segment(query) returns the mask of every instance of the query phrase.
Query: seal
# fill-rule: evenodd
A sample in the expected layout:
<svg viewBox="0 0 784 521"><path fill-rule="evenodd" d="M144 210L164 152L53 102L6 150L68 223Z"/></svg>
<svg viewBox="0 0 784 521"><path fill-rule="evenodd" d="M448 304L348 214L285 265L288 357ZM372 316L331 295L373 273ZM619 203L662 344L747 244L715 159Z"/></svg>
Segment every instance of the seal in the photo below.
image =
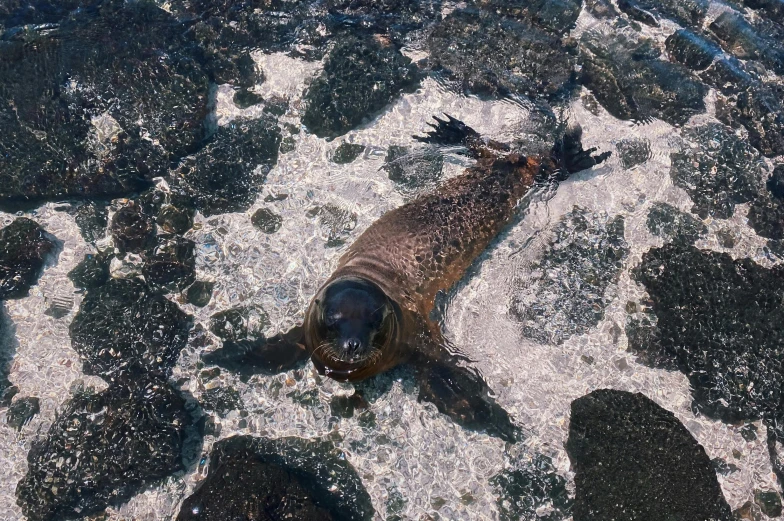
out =
<svg viewBox="0 0 784 521"><path fill-rule="evenodd" d="M493 240L514 218L520 201L536 186L564 179L569 174L598 164L609 156L609 152L595 156L581 148L579 127L570 130L555 144L549 157L526 157L505 144L486 139L460 121L447 115L445 119L434 118L436 123L420 141L441 145L460 145L477 163L431 192L383 215L355 240L338 262L337 268L316 293L305 314L303 326L285 334L288 342L277 337L263 347L245 351L238 365L247 367L275 359L274 370L283 368L282 360L289 362L310 357L320 373L341 381L361 381L407 362L413 362L420 380L420 398L435 403L440 410L468 425L489 421L504 438L513 430L506 414L493 402L479 373L460 364L467 360L448 345L431 316L437 293L449 290Z"/></svg>

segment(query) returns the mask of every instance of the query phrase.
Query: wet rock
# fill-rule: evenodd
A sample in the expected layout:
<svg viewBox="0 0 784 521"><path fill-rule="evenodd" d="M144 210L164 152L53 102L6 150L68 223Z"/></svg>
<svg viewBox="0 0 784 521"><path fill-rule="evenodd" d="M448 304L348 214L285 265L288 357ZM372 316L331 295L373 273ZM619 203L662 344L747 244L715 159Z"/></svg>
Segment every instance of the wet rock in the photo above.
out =
<svg viewBox="0 0 784 521"><path fill-rule="evenodd" d="M97 375L111 381L130 365L137 365L152 373L167 375L178 358L181 349L185 346L191 325L189 316L184 313L174 304L161 295L153 293L147 286L137 280L121 279L111 279L103 287L88 291L70 327L72 347L81 355L84 373Z"/></svg>
<svg viewBox="0 0 784 521"><path fill-rule="evenodd" d="M685 244L692 244L698 239L705 236L708 230L704 224L690 215L679 211L678 209L665 203L661 203L657 202L652 205L648 213L647 226L649 230L653 235L664 238L666 240L679 242Z"/></svg>
<svg viewBox="0 0 784 521"><path fill-rule="evenodd" d="M652 153L649 140L645 139L625 139L620 141L615 145L622 164L624 168L629 169L646 162L651 158Z"/></svg>
<svg viewBox="0 0 784 521"><path fill-rule="evenodd" d="M193 198L196 207L206 216L222 213L244 211L252 205L270 169L276 164L281 136L275 117L265 115L259 118L251 120L237 119L218 129L209 142L197 153L184 159L173 173L174 183Z"/></svg>
<svg viewBox="0 0 784 521"><path fill-rule="evenodd" d="M350 396L339 395L337 396L333 396L330 402L330 410L333 417L352 418L356 410L366 410L370 405L360 392L356 392Z"/></svg>
<svg viewBox="0 0 784 521"><path fill-rule="evenodd" d="M203 392L201 396L200 402L203 408L207 410L216 412L220 416L224 417L230 412L243 408L243 402L238 391L234 388L218 387L214 387Z"/></svg>
<svg viewBox="0 0 784 521"><path fill-rule="evenodd" d="M704 219L710 216L715 218L726 219L733 216L736 204L752 201L759 191L766 177L766 171L757 151L721 124L708 124L704 126L685 130L682 135L690 142L683 145L679 151L671 154L672 163L670 173L674 183L688 192L694 204L691 211Z"/></svg>
<svg viewBox="0 0 784 521"><path fill-rule="evenodd" d="M734 260L727 254L699 250L688 245L668 244L661 248L655 248L646 253L641 264L633 270L633 278L644 285L652 301L652 310L657 319L661 346L677 361L678 367L690 379L695 408L710 416L728 422L737 422L762 418L772 420L778 417L782 408L780 388L784 379L784 365L782 355L784 332L780 326L784 317L784 270L779 266L768 270L748 259Z"/></svg>
<svg viewBox="0 0 784 521"><path fill-rule="evenodd" d="M245 436L235 436L216 443L210 456L209 472L206 481L183 503L177 521L213 521L239 518L253 521L290 519L296 521L336 520L355 521L372 519L374 513L370 499L354 469L345 460L345 456L329 442L290 437L275 440Z"/></svg>
<svg viewBox="0 0 784 521"><path fill-rule="evenodd" d="M106 206L90 202L78 206L74 212L74 218L82 236L87 243L94 243L105 236L108 222L107 211Z"/></svg>
<svg viewBox="0 0 784 521"><path fill-rule="evenodd" d="M210 319L210 331L217 336L224 342L236 342L242 340L254 341L263 337L262 330L269 325L269 320L267 314L261 307L249 306L241 306L214 314Z"/></svg>
<svg viewBox="0 0 784 521"><path fill-rule="evenodd" d="M525 19L545 29L558 34L564 34L573 27L582 9L582 2L575 0L476 0L476 4L488 12L495 13L519 19Z"/></svg>
<svg viewBox="0 0 784 521"><path fill-rule="evenodd" d="M366 32L372 34L383 34L388 37L398 46L402 45L409 41L409 33L414 33L438 18L440 14L442 4L441 0L385 0L380 2L373 0L327 0L326 6L332 16L328 23L336 33L341 29L347 29L353 32Z"/></svg>
<svg viewBox="0 0 784 521"><path fill-rule="evenodd" d="M8 378L11 366L18 342L15 335L15 326L7 313L4 305L0 302L0 407L8 407L11 403L12 398L18 393L18 388L12 385Z"/></svg>
<svg viewBox="0 0 784 521"><path fill-rule="evenodd" d="M491 478L490 482L497 490L499 495L498 502L499 516L502 521L532 521L536 520L553 521L565 520L570 516L573 499L568 495L565 479L557 474L550 458L538 454L529 462L512 467ZM537 513L543 510L549 511L546 517L541 517Z"/></svg>
<svg viewBox="0 0 784 521"><path fill-rule="evenodd" d="M766 187L753 202L748 213L748 221L757 234L768 239L779 240L784 239L784 165L779 165L768 179L766 183Z"/></svg>
<svg viewBox="0 0 784 521"><path fill-rule="evenodd" d="M27 25L35 25L51 23L57 23L67 16L69 12L79 8L91 7L100 2L100 0L39 0L35 2L30 2L22 0L9 0L0 5L0 34L4 25L8 28Z"/></svg>
<svg viewBox="0 0 784 521"><path fill-rule="evenodd" d="M144 278L148 283L165 287L185 288L195 280L195 242L178 236L158 236L158 244L146 261L143 268Z"/></svg>
<svg viewBox="0 0 784 521"><path fill-rule="evenodd" d="M17 218L10 224L0 230L0 300L21 298L27 296L31 286L35 284L40 276L47 261L51 261L58 248L55 238L47 233L35 222L26 218Z"/></svg>
<svg viewBox="0 0 784 521"><path fill-rule="evenodd" d="M759 60L778 74L784 73L784 49L779 42L769 41L762 36L760 32L739 14L731 11L725 11L710 24L709 28L724 45L729 52L738 58L746 60Z"/></svg>
<svg viewBox="0 0 784 521"><path fill-rule="evenodd" d="M251 218L251 222L255 227L268 234L272 234L279 230L282 225L282 217L265 208L261 208L255 212Z"/></svg>
<svg viewBox="0 0 784 521"><path fill-rule="evenodd" d="M150 2L130 2L108 0L93 8L74 11L58 25L24 29L0 46L0 129L4 137L0 150L0 205L7 207L13 204L32 205L41 200L126 195L145 189L153 177L166 175L171 159L193 151L201 141L207 109L208 79L194 58L197 53L176 19Z"/></svg>
<svg viewBox="0 0 784 521"><path fill-rule="evenodd" d="M36 397L24 397L16 400L9 406L6 417L7 424L18 431L31 420L34 416L40 412L40 400Z"/></svg>
<svg viewBox="0 0 784 521"><path fill-rule="evenodd" d="M191 424L189 415L185 412L183 400L163 381L146 378L132 378L96 394L81 391L68 401L44 438L34 442L28 456L28 471L17 487L18 502L29 521L52 521L64 519L76 519L99 512L109 505L119 506L146 485L166 477L183 468L181 457L185 428Z"/></svg>
<svg viewBox="0 0 784 521"><path fill-rule="evenodd" d="M641 7L635 2L631 0L618 0L618 8L629 16L633 20L643 23L652 27L659 27L659 23L653 15Z"/></svg>
<svg viewBox="0 0 784 521"><path fill-rule="evenodd" d="M674 415L643 395L606 389L595 391L572 402L569 435L566 446L575 474L576 495L573 512L575 521L607 519L632 521L674 519L730 521L732 517L730 509L724 498L711 462L704 449Z"/></svg>
<svg viewBox="0 0 784 521"><path fill-rule="evenodd" d="M368 120L385 107L403 91L413 90L418 83L418 73L408 57L404 57L395 47L382 45L377 39L346 36L338 39L326 59L322 73L311 83L305 95L306 109L301 122L317 137L334 138L344 134L364 121Z"/></svg>
<svg viewBox="0 0 784 521"><path fill-rule="evenodd" d="M76 288L88 290L97 288L105 284L108 280L110 276L110 264L112 256L102 252L95 254L86 254L83 260L72 270L68 273L68 277L72 282Z"/></svg>
<svg viewBox="0 0 784 521"><path fill-rule="evenodd" d="M754 490L754 497L755 503L759 506L762 513L771 518L782 516L782 502L781 497L777 491L770 491Z"/></svg>
<svg viewBox="0 0 784 521"><path fill-rule="evenodd" d="M449 79L457 82L460 89L468 94L491 96L524 95L533 98L543 97L552 100L568 96L574 88L574 65L576 60L574 49L559 38L524 22L484 11L456 10L436 26L426 40L430 55L429 66L433 71Z"/></svg>
<svg viewBox="0 0 784 521"><path fill-rule="evenodd" d="M193 212L189 206L185 204L178 206L171 204L164 204L160 209L156 217L156 224L165 232L171 234L177 234L181 235L187 232L193 225Z"/></svg>
<svg viewBox="0 0 784 521"><path fill-rule="evenodd" d="M331 157L331 161L337 164L347 164L352 162L365 150L365 146L360 144L354 144L343 142L336 149Z"/></svg>
<svg viewBox="0 0 784 521"><path fill-rule="evenodd" d="M585 8L595 17L601 19L607 19L616 20L622 16L614 4L608 0L585 0Z"/></svg>
<svg viewBox="0 0 784 521"><path fill-rule="evenodd" d="M148 215L139 204L131 201L116 211L112 218L110 228L115 247L123 253L141 253L154 244L155 226L152 216Z"/></svg>
<svg viewBox="0 0 784 521"><path fill-rule="evenodd" d="M671 59L694 70L699 71L706 69L722 51L717 45L707 38L698 33L688 29L680 29L667 38L665 45Z"/></svg>
<svg viewBox="0 0 784 521"><path fill-rule="evenodd" d="M747 130L750 143L764 155L770 157L784 154L784 106L781 89L776 83L765 82L748 72L745 66L735 59L719 59L700 76L707 83L717 88L721 93L717 101L717 119L734 128L741 126Z"/></svg>
<svg viewBox="0 0 784 521"><path fill-rule="evenodd" d="M699 27L708 10L709 4L708 0L666 0L662 1L656 0L624 0L624 2L633 6L640 10L652 12L673 20L683 25L693 27Z"/></svg>
<svg viewBox="0 0 784 521"><path fill-rule="evenodd" d="M241 109L245 109L263 102L264 100L262 96L254 92L244 89L236 91L233 97L233 103Z"/></svg>
<svg viewBox="0 0 784 521"><path fill-rule="evenodd" d="M670 370L677 370L678 366L674 356L662 345L660 332L657 326L656 316L649 309L644 309L637 313L633 313L626 317L625 331L628 342L628 351L634 354L637 362L649 367Z"/></svg>
<svg viewBox="0 0 784 521"><path fill-rule="evenodd" d="M692 115L705 111L704 99L708 89L693 77L684 66L659 59L660 51L648 40L634 41L620 35L609 38L605 35L589 31L582 37L583 49L582 57L583 65L581 80L607 111L617 118L625 120L646 121L652 118L659 118L673 125L679 126L685 124Z"/></svg>
<svg viewBox="0 0 784 521"><path fill-rule="evenodd" d="M428 148L419 149L412 151L407 147L392 145L388 148L383 168L387 171L389 179L395 183L398 190L407 195L413 195L425 188L435 186L442 174L444 160L443 155L436 150Z"/></svg>
<svg viewBox="0 0 784 521"><path fill-rule="evenodd" d="M784 1L780 0L743 0L744 4L751 9L760 10L769 18L776 21L781 24L784 24Z"/></svg>
<svg viewBox="0 0 784 521"><path fill-rule="evenodd" d="M623 261L629 249L624 239L624 219L620 216L612 217L602 214L592 214L576 206L557 225L554 238L544 256L534 268L533 278L526 276L525 281L515 281L515 290L511 304L511 313L522 325L523 335L542 343L561 343L573 335L585 333L604 317L604 310L609 301L605 294L608 287L617 280Z"/></svg>
<svg viewBox="0 0 784 521"><path fill-rule="evenodd" d="M187 302L198 307L204 307L210 302L215 282L211 281L201 281L197 280L187 289L186 294Z"/></svg>

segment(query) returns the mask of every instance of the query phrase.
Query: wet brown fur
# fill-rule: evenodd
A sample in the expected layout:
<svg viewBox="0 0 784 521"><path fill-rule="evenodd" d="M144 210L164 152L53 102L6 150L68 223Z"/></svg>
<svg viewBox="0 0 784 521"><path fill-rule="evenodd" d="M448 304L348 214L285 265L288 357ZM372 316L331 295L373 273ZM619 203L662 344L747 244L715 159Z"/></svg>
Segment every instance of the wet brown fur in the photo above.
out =
<svg viewBox="0 0 784 521"><path fill-rule="evenodd" d="M417 349L427 349L428 343L439 343L441 334L438 325L429 320L437 292L451 288L486 247L513 218L518 202L531 188L540 169L540 161L513 153L502 153L503 145L491 141L474 150L479 158L476 165L457 177L449 180L436 190L387 213L369 227L351 246L340 260L337 269L321 288L307 310L304 323L305 343L317 367L336 379L357 381L382 372L408 360ZM319 298L331 283L345 277L363 278L377 284L393 303L397 322L394 335L386 335L381 355L371 364L352 370L332 359L326 365L317 347L324 343L319 326Z"/></svg>

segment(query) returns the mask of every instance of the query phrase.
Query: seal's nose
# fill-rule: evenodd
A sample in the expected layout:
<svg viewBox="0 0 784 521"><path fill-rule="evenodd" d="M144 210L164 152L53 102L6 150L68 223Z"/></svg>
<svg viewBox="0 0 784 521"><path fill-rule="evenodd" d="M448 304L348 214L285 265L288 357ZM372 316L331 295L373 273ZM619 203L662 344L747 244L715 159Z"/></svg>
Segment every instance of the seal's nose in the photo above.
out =
<svg viewBox="0 0 784 521"><path fill-rule="evenodd" d="M343 344L343 348L350 353L356 353L360 348L362 344L360 340L356 337L352 337L345 340Z"/></svg>

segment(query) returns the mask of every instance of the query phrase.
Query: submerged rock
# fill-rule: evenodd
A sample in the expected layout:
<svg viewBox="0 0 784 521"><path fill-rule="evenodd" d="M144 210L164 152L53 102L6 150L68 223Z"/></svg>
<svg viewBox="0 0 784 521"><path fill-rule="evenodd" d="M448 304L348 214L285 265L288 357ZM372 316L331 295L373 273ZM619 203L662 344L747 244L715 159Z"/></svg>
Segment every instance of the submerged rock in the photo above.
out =
<svg viewBox="0 0 784 521"><path fill-rule="evenodd" d="M610 36L589 31L580 39L584 46L582 56L583 66L581 78L583 82L608 112L619 119L645 121L651 118L659 118L670 124L678 126L685 124L692 115L705 111L704 99L708 89L693 77L686 67L659 59L660 52L650 40L633 41L624 36Z"/></svg>
<svg viewBox="0 0 784 521"><path fill-rule="evenodd" d="M442 0L327 0L325 4L331 16L327 23L337 32L343 27L354 32L364 32L387 35L396 45L401 46L409 40L409 34L421 29L438 18L441 12Z"/></svg>
<svg viewBox="0 0 784 521"><path fill-rule="evenodd" d="M202 407L206 410L215 412L220 416L224 417L230 412L243 408L243 402L238 391L230 387L215 387L205 390L202 394L200 400Z"/></svg>
<svg viewBox="0 0 784 521"><path fill-rule="evenodd" d="M534 268L533 279L527 277L524 282L517 282L511 304L511 313L522 325L523 335L542 343L561 343L573 335L584 333L599 323L604 316L604 310L610 299L604 295L609 285L617 281L624 259L630 250L624 239L624 221L622 216L611 217L601 214L591 214L576 206L573 211L567 214L558 225L551 246Z"/></svg>
<svg viewBox="0 0 784 521"><path fill-rule="evenodd" d="M17 218L10 224L0 230L0 300L20 298L27 296L30 287L36 283L42 272L45 264L56 251L58 247L53 237L46 232L35 222L26 218Z"/></svg>
<svg viewBox="0 0 784 521"><path fill-rule="evenodd" d="M752 201L759 192L766 176L765 168L757 151L744 141L721 124L708 124L697 128L684 130L683 135L690 142L683 145L679 151L671 154L672 164L670 174L674 183L688 192L694 204L691 211L703 218L711 217L725 219L733 216L736 204Z"/></svg>
<svg viewBox="0 0 784 521"><path fill-rule="evenodd" d="M282 225L283 220L281 216L265 208L261 208L255 212L251 218L252 225L265 233L270 234L277 232Z"/></svg>
<svg viewBox="0 0 784 521"><path fill-rule="evenodd" d="M36 397L23 397L12 402L8 409L6 419L7 424L18 431L31 420L34 416L40 412L40 400Z"/></svg>
<svg viewBox="0 0 784 521"><path fill-rule="evenodd" d="M709 28L724 45L725 49L738 58L746 60L758 60L778 74L784 73L784 46L779 42L765 38L758 30L737 13L729 11L725 11L710 24Z"/></svg>
<svg viewBox="0 0 784 521"><path fill-rule="evenodd" d="M641 394L604 389L595 391L572 402L569 435L566 446L575 474L576 495L573 512L574 521L603 520L628 521L660 521L664 519L699 521L729 521L733 519L729 506L724 498L710 459L703 448L673 414Z"/></svg>
<svg viewBox="0 0 784 521"><path fill-rule="evenodd" d="M203 138L203 125L207 112L208 78L194 58L197 53L175 18L150 2L127 2L107 0L92 8L74 11L55 26L22 28L0 46L0 128L3 138L0 148L0 206L29 205L41 200L54 200L72 197L119 196L143 190L153 177L165 175L172 159L193 151Z"/></svg>
<svg viewBox="0 0 784 521"><path fill-rule="evenodd" d="M72 270L68 273L68 277L77 289L92 289L100 287L107 282L110 276L110 267L111 255L100 252L96 254L86 254L83 260Z"/></svg>
<svg viewBox="0 0 784 521"><path fill-rule="evenodd" d="M394 182L399 190L408 195L413 195L424 188L435 186L442 174L444 159L443 155L436 150L428 148L411 151L408 147L392 145L388 149L383 168L387 171L389 179Z"/></svg>
<svg viewBox="0 0 784 521"><path fill-rule="evenodd" d="M365 146L360 144L354 144L343 142L337 148L331 156L331 161L337 164L347 164L353 162L365 150Z"/></svg>
<svg viewBox="0 0 784 521"><path fill-rule="evenodd" d="M240 306L214 314L210 319L210 331L217 336L224 342L235 342L243 340L253 341L263 338L262 330L269 324L269 319L266 313L261 307L251 306Z"/></svg>
<svg viewBox="0 0 784 521"><path fill-rule="evenodd" d="M582 9L582 2L578 0L475 0L476 4L488 12L500 14L514 18L526 20L556 34L563 34L574 27Z"/></svg>
<svg viewBox="0 0 784 521"><path fill-rule="evenodd" d="M125 279L112 279L98 289L88 291L70 327L72 345L82 358L84 373L100 376L111 381L129 366L136 365L152 373L168 375L186 342L191 325L190 318L173 303L138 281Z"/></svg>
<svg viewBox="0 0 784 521"><path fill-rule="evenodd" d="M143 268L144 278L148 283L164 287L171 286L178 288L185 288L195 280L195 242L178 236L159 236L157 245L146 261Z"/></svg>
<svg viewBox="0 0 784 521"><path fill-rule="evenodd" d="M28 471L17 487L18 502L29 521L55 521L65 519L77 519L100 512L109 505L120 505L148 484L166 477L182 468L181 452L186 429L191 422L183 400L163 381L143 377L130 379L98 393L80 392L65 404L62 412L43 439L34 442L28 456Z"/></svg>
<svg viewBox="0 0 784 521"><path fill-rule="evenodd" d="M784 239L784 165L778 165L766 182L766 187L753 202L748 213L748 221L757 234L768 239L779 240Z"/></svg>
<svg viewBox="0 0 784 521"><path fill-rule="evenodd" d="M216 443L211 454L208 476L196 492L185 500L178 516L177 521L223 521L227 519L245 519L249 521L314 521L343 520L348 521L371 520L374 513L369 496L353 468L345 460L345 456L329 442L290 437L275 440L248 436L235 436Z"/></svg>
<svg viewBox="0 0 784 521"><path fill-rule="evenodd" d="M317 137L334 138L344 134L386 107L401 91L414 89L418 83L419 76L410 59L404 56L394 47L380 43L378 39L345 36L338 39L326 59L322 73L311 83L305 95L306 109L301 122Z"/></svg>
<svg viewBox="0 0 784 521"><path fill-rule="evenodd" d="M666 240L678 242L686 244L692 244L699 238L704 237L707 233L707 228L702 222L670 205L665 203L656 202L651 207L648 214L647 227L652 234L663 238Z"/></svg>
<svg viewBox="0 0 784 521"><path fill-rule="evenodd" d="M74 218L82 236L86 242L94 243L105 236L108 222L107 214L108 214L106 206L91 202L79 205L74 211Z"/></svg>
<svg viewBox="0 0 784 521"><path fill-rule="evenodd" d="M461 90L470 94L497 96L520 95L536 98L543 97L551 100L567 96L575 85L574 65L576 61L574 50L559 38L523 21L489 12L457 9L436 26L428 37L427 44L430 55L429 66L433 71L457 82Z"/></svg>
<svg viewBox="0 0 784 521"><path fill-rule="evenodd" d="M566 480L561 476L557 474L550 458L538 454L532 461L505 470L501 473L491 478L490 482L499 492L498 505L501 521L561 521L570 517L573 500L568 494ZM546 517L542 517L536 514L544 509L550 510Z"/></svg>
<svg viewBox="0 0 784 521"><path fill-rule="evenodd" d="M132 200L116 211L112 218L110 228L115 247L123 253L141 253L154 244L155 226L152 216L147 214L141 206Z"/></svg>
<svg viewBox="0 0 784 521"><path fill-rule="evenodd" d="M187 290L186 293L187 302L198 307L203 307L207 305L211 299L213 289L216 283L212 281L200 281L196 280Z"/></svg>
<svg viewBox="0 0 784 521"><path fill-rule="evenodd" d="M617 142L616 147L619 157L624 168L629 169L646 162L651 158L652 154L650 141L646 139L625 139Z"/></svg>
<svg viewBox="0 0 784 521"><path fill-rule="evenodd" d="M709 0L623 0L623 3L643 11L649 11L673 20L683 25L690 27L699 27L708 11L709 4Z"/></svg>
<svg viewBox="0 0 784 521"><path fill-rule="evenodd" d="M722 51L720 47L704 36L694 31L687 29L680 29L668 37L665 43L669 55L673 60L694 70L700 71L706 69Z"/></svg>
<svg viewBox="0 0 784 521"><path fill-rule="evenodd" d="M209 142L197 153L184 159L173 173L173 183L193 199L195 206L206 216L222 213L244 211L252 205L269 171L277 162L281 133L275 118L266 114L259 118L251 120L237 119L218 129Z"/></svg>
<svg viewBox="0 0 784 521"><path fill-rule="evenodd" d="M784 380L784 330L780 326L784 318L784 270L780 265L768 270L748 259L733 260L728 254L705 251L684 244L668 244L661 248L655 248L646 253L641 264L633 270L633 277L644 285L652 301L652 310L657 319L661 347L677 362L677 366L690 379L695 407L709 416L728 422L764 418L770 421L780 417L783 405L780 390Z"/></svg>

